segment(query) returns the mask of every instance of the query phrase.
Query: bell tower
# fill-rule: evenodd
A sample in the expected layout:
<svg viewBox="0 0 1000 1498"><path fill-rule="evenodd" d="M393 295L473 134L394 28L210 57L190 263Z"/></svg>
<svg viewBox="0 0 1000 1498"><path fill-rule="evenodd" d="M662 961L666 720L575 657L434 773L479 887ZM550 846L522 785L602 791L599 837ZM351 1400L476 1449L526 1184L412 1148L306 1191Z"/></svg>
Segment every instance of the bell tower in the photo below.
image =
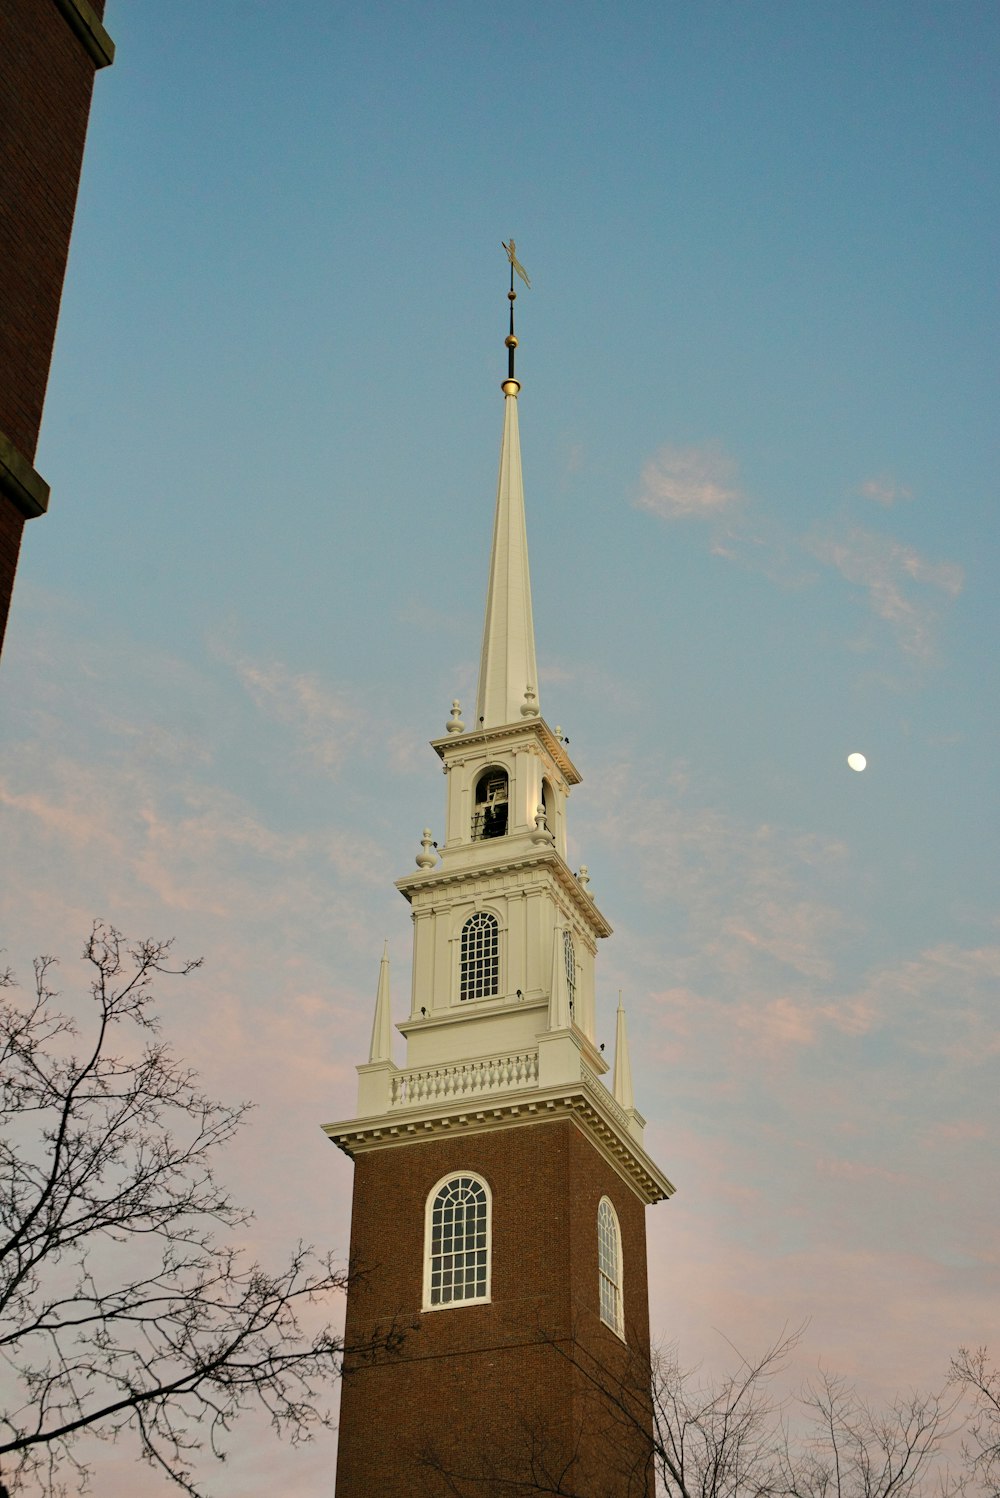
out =
<svg viewBox="0 0 1000 1498"><path fill-rule="evenodd" d="M369 1060L360 1066L357 1117L324 1130L355 1161L351 1256L336 1498L559 1491L585 1498L652 1498L649 1338L644 1209L674 1190L643 1147L644 1120L634 1105L624 1011L618 1002L614 1075L596 1044L595 958L611 927L595 903L585 866L575 873L567 862L566 824L569 793L581 779L559 730L548 727L539 706L518 423L514 275L528 283L511 240L507 377L503 380L504 420L475 719L467 725L455 701L443 735L432 742L445 776L444 836L439 849L425 829L413 873L396 881L413 914L413 959L409 1015L397 1025L407 1044L404 1066L393 1061L388 957L380 967ZM357 1353L393 1325L405 1333L400 1350L376 1356Z"/></svg>

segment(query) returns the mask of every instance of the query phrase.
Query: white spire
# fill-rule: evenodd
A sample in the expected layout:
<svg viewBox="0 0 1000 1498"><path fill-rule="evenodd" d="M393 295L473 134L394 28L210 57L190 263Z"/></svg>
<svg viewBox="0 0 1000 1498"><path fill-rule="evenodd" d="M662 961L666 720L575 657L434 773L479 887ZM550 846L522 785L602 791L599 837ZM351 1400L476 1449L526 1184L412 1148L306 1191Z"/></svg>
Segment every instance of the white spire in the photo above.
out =
<svg viewBox="0 0 1000 1498"><path fill-rule="evenodd" d="M505 415L478 688L475 726L488 728L517 721L523 716L536 716L538 686L532 614L518 424L517 381L511 378L504 382Z"/></svg>
<svg viewBox="0 0 1000 1498"><path fill-rule="evenodd" d="M391 1019L388 944L386 940L380 966L370 1050L369 1063L391 1061Z"/></svg>
<svg viewBox="0 0 1000 1498"><path fill-rule="evenodd" d="M616 1044L613 1083L613 1093L616 1101L626 1110L634 1110L634 1098L625 1013L622 1001L621 991L619 991L619 1000L616 1018Z"/></svg>

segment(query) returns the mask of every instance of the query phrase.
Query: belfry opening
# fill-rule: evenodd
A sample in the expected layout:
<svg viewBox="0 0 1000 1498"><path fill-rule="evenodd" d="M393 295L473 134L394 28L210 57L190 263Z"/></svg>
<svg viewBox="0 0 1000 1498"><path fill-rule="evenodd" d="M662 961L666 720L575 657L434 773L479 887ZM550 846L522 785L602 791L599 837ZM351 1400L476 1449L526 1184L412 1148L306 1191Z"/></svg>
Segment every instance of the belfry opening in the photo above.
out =
<svg viewBox="0 0 1000 1498"><path fill-rule="evenodd" d="M501 768L491 767L480 776L476 785L472 829L472 840L484 840L506 835L508 822L509 780L506 771Z"/></svg>

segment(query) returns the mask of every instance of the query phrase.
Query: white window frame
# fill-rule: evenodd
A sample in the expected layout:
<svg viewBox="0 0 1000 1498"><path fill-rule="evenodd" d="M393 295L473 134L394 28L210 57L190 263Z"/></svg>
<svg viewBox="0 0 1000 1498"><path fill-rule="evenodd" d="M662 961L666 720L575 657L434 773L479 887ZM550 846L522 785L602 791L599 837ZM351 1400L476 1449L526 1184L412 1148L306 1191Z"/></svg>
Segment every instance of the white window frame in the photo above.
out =
<svg viewBox="0 0 1000 1498"><path fill-rule="evenodd" d="M427 1197L425 1207L424 1259L423 1280L423 1311L434 1312L488 1303L491 1299L492 1249L492 1194L488 1181L476 1171L459 1169L450 1171L433 1186ZM461 1179L467 1179L473 1181L484 1189L486 1204L486 1264L485 1293L460 1300L453 1299L446 1302L432 1302L431 1295L433 1231L433 1213L435 1204L442 1189L451 1183Z"/></svg>
<svg viewBox="0 0 1000 1498"><path fill-rule="evenodd" d="M495 1001L503 996L505 976L504 968L506 927L498 910L487 906L478 906L471 911L466 908L466 912L459 921L454 940L454 1003L459 1006ZM478 915L490 916L496 921L497 941L497 968L496 991L492 994L466 998L462 998L462 956L463 934L468 921Z"/></svg>
<svg viewBox="0 0 1000 1498"><path fill-rule="evenodd" d="M608 1197L604 1195L599 1203L597 1217L598 1255L598 1293L600 1318L621 1340L625 1341L624 1322L624 1285L622 1240L620 1222L614 1206ZM604 1220L610 1220L614 1235L613 1248L614 1262L610 1266L605 1251ZM614 1319L609 1319L607 1302L611 1299ZM607 1271L613 1267L614 1275Z"/></svg>

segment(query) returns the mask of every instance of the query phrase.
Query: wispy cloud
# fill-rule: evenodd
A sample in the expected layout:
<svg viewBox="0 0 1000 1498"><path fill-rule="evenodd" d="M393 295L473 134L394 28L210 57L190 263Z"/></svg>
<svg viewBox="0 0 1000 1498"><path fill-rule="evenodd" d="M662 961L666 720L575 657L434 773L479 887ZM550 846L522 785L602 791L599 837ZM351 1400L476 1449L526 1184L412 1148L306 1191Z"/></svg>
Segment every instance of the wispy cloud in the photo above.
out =
<svg viewBox="0 0 1000 1498"><path fill-rule="evenodd" d="M926 665L937 659L935 631L945 604L959 596L964 586L963 568L952 560L931 561L901 539L842 521L799 537L753 503L738 482L738 463L716 446L679 447L667 445L659 449L643 468L636 506L666 521L695 518L708 522L708 543L711 551L788 588L816 581L819 571L802 566L806 556L834 570L845 582L864 589L871 613L888 626L894 643L911 661ZM912 497L911 492L886 473L863 480L856 493L886 508Z"/></svg>
<svg viewBox="0 0 1000 1498"><path fill-rule="evenodd" d="M889 474L882 474L863 481L858 487L857 493L887 508L899 501L913 499L912 491L901 485Z"/></svg>
<svg viewBox="0 0 1000 1498"><path fill-rule="evenodd" d="M993 1012L995 994L1000 977L1000 946L988 944L966 947L953 942L942 942L902 961L875 971L856 997L881 1015L884 1022L898 1027L901 1044L906 1050L947 1063L978 1068L1000 1055L1000 1039Z"/></svg>
<svg viewBox="0 0 1000 1498"><path fill-rule="evenodd" d="M311 673L294 673L280 661L257 662L242 656L226 657L256 706L271 718L292 730L297 750L305 754L315 766L329 774L337 774L368 720L365 708L348 692L335 690Z"/></svg>
<svg viewBox="0 0 1000 1498"><path fill-rule="evenodd" d="M735 461L716 446L688 447L665 445L646 463L641 476L641 488L635 505L664 519L711 518L738 505L744 496L737 482L738 469Z"/></svg>
<svg viewBox="0 0 1000 1498"><path fill-rule="evenodd" d="M952 561L932 562L898 539L855 526L845 534L817 533L803 539L803 545L820 561L833 568L848 582L866 589L870 610L888 625L901 651L915 659L926 663L935 657L933 627L940 615L940 604L934 597L914 591L913 585L935 591L952 600L961 593L964 583L963 569Z"/></svg>
<svg viewBox="0 0 1000 1498"><path fill-rule="evenodd" d="M828 980L833 974L833 954L844 933L844 916L828 893L846 873L847 849L837 839L737 817L704 801L709 792L690 767L622 761L600 772L604 805L599 834L616 853L625 847L648 897L684 911L692 935L692 968L702 980L710 967L734 998L786 991L789 982ZM682 964L674 967L678 982L685 982ZM644 809L641 819L631 814L638 803Z"/></svg>

